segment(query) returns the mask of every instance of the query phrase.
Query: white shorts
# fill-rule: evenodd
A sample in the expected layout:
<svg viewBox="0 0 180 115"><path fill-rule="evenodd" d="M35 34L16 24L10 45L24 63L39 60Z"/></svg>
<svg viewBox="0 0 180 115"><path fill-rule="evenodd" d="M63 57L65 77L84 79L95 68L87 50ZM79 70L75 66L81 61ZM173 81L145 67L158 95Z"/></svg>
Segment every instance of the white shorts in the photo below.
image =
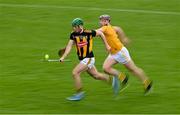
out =
<svg viewBox="0 0 180 115"><path fill-rule="evenodd" d="M131 60L131 58L128 51L124 46L118 53L114 54L109 54L108 58L112 58L116 60L116 61L120 63L125 64Z"/></svg>
<svg viewBox="0 0 180 115"><path fill-rule="evenodd" d="M87 65L90 70L94 65L95 63L95 58L94 57L92 58L85 58L79 62L86 65Z"/></svg>

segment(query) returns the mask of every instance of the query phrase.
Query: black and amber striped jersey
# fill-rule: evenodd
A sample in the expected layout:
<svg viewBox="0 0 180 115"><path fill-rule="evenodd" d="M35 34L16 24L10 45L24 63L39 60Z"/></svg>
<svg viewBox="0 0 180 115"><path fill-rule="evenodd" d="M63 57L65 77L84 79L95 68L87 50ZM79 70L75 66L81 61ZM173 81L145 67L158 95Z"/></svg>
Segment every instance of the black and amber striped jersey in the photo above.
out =
<svg viewBox="0 0 180 115"><path fill-rule="evenodd" d="M94 57L93 50L92 52L93 42L93 37L97 36L96 35L96 31L92 30L84 30L82 33L72 32L70 36L70 38L72 41L73 39L76 45L76 48L77 54L79 58L79 60L81 60L85 58L89 58Z"/></svg>

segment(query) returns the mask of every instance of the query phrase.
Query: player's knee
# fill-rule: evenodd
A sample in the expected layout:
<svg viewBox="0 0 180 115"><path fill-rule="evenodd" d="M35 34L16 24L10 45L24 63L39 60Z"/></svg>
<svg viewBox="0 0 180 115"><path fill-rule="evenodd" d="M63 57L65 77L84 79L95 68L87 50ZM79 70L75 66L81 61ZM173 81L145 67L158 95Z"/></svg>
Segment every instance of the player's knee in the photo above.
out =
<svg viewBox="0 0 180 115"><path fill-rule="evenodd" d="M77 76L79 73L77 71L73 71L72 73L73 77Z"/></svg>
<svg viewBox="0 0 180 115"><path fill-rule="evenodd" d="M110 67L106 66L103 66L103 70L105 73L109 73Z"/></svg>

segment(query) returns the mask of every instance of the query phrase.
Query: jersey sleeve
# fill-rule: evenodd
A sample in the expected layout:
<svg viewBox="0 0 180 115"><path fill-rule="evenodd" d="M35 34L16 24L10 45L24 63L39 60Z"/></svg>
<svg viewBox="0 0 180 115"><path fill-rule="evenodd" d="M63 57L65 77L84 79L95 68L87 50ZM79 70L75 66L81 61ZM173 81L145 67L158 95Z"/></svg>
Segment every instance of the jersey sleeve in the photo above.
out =
<svg viewBox="0 0 180 115"><path fill-rule="evenodd" d="M73 34L71 32L70 36L70 40L74 40Z"/></svg>
<svg viewBox="0 0 180 115"><path fill-rule="evenodd" d="M96 31L94 30L92 30L92 37L95 37L96 35Z"/></svg>

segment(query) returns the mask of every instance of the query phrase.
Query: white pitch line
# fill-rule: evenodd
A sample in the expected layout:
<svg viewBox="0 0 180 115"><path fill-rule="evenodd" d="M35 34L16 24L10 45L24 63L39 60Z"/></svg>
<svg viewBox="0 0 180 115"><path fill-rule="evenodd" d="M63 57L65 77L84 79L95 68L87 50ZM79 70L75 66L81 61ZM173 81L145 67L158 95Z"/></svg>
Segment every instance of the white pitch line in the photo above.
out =
<svg viewBox="0 0 180 115"><path fill-rule="evenodd" d="M142 10L126 9L120 9L114 8L116 9L104 8L88 7L84 7L68 6L64 6L48 5L38 5L22 4L10 4L0 3L0 6L3 7L20 7L27 8L25 7L32 8L48 8L63 9L78 9L83 10L81 9L85 10L98 11L108 11L121 12L136 13L154 14L169 15L180 15L180 12L171 12L167 11L169 12L163 11L147 10Z"/></svg>

